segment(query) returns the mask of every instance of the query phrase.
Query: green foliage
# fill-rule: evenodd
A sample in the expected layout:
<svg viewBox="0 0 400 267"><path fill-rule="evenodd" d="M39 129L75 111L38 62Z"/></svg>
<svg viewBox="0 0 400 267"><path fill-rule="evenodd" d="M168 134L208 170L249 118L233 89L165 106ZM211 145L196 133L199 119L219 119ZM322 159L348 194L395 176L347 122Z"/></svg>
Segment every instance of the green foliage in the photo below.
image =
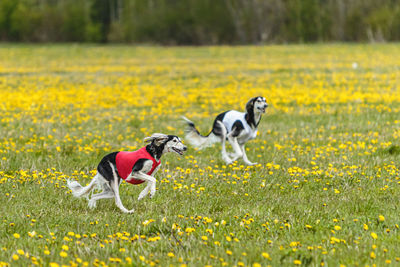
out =
<svg viewBox="0 0 400 267"><path fill-rule="evenodd" d="M176 0L172 1L162 0L145 1L141 0L90 0L86 1L72 0L1 0L0 5L0 40L9 41L28 41L51 42L65 41L82 42L121 42L175 44L228 44L278 42L360 41L393 41L400 40L400 1L384 0L380 1L368 0L356 0L352 1L338 0L325 1L321 0L226 0L222 1L202 0Z"/></svg>

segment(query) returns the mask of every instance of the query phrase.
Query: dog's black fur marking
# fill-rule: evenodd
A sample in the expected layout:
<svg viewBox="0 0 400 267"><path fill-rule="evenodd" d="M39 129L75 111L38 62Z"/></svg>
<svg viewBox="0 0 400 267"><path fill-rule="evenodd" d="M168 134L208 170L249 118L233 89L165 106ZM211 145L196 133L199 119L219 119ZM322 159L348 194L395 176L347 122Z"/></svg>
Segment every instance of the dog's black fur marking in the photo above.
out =
<svg viewBox="0 0 400 267"><path fill-rule="evenodd" d="M146 146L146 150L152 157L158 161L160 159L165 146L165 143L160 144L162 145L157 146L153 143L156 141L152 141L152 143ZM168 140L170 140L169 138Z"/></svg>
<svg viewBox="0 0 400 267"><path fill-rule="evenodd" d="M237 120L237 122L236 120L232 126L232 136L235 137L239 136L240 134L244 129L243 123L241 121Z"/></svg>
<svg viewBox="0 0 400 267"><path fill-rule="evenodd" d="M217 121L221 121L222 123L224 116L225 118L226 113L230 111L226 111L218 115L214 121L212 129L210 133L206 136L210 135L211 132L213 133L217 136L221 136L222 132L221 127L219 123L217 123Z"/></svg>
<svg viewBox="0 0 400 267"><path fill-rule="evenodd" d="M255 97L250 100L249 101L246 105L246 111L247 111L245 115L245 119L250 126L254 128L257 128L260 121L256 122L258 123L255 122L254 113L254 102L260 97Z"/></svg>
<svg viewBox="0 0 400 267"><path fill-rule="evenodd" d="M190 128L192 128L197 134L202 135L200 133L195 126L196 125L192 122L188 122L190 121L186 122Z"/></svg>
<svg viewBox="0 0 400 267"><path fill-rule="evenodd" d="M102 160L100 162L97 168L98 173L100 173L109 183L114 180L113 171L110 165L110 163L114 165L115 170L117 170L116 165L116 156L119 152L118 150L117 152L113 152L104 156ZM120 178L117 172L119 180Z"/></svg>

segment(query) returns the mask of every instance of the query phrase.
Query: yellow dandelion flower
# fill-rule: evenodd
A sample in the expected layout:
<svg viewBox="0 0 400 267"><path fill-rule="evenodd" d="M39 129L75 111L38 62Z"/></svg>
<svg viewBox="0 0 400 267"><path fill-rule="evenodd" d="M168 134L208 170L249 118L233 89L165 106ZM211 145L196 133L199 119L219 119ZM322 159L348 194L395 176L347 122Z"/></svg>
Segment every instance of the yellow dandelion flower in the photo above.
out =
<svg viewBox="0 0 400 267"><path fill-rule="evenodd" d="M296 265L301 265L302 264L301 260L295 260L292 262Z"/></svg>
<svg viewBox="0 0 400 267"><path fill-rule="evenodd" d="M12 257L13 260L16 261L20 258L19 257L17 254L13 254Z"/></svg>
<svg viewBox="0 0 400 267"><path fill-rule="evenodd" d="M14 238L19 239L20 237L21 236L17 233L15 233L13 234Z"/></svg>
<svg viewBox="0 0 400 267"><path fill-rule="evenodd" d="M64 258L68 256L68 255L65 251L61 251L59 254L60 256Z"/></svg>
<svg viewBox="0 0 400 267"><path fill-rule="evenodd" d="M378 235L376 233L372 232L371 231L371 236L373 239L377 239L378 237Z"/></svg>
<svg viewBox="0 0 400 267"><path fill-rule="evenodd" d="M271 260L271 258L269 254L270 253L264 252L262 253L262 257L267 258L265 259Z"/></svg>

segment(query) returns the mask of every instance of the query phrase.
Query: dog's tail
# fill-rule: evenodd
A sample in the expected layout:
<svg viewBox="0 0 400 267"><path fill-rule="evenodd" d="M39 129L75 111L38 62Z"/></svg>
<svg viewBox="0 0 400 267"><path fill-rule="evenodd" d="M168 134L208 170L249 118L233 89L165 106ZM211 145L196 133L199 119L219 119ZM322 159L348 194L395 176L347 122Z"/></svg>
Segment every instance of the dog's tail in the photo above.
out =
<svg viewBox="0 0 400 267"><path fill-rule="evenodd" d="M212 131L207 135L205 136L200 134L198 130L196 128L194 123L187 118L183 116L182 117L186 123L187 124L186 133L185 139L193 146L199 149L202 149L206 147L210 146L215 143L221 141L220 137L216 136ZM221 125L222 123L218 121ZM222 124L223 128L226 128L223 126Z"/></svg>
<svg viewBox="0 0 400 267"><path fill-rule="evenodd" d="M80 197L87 196L90 192L96 185L97 174L86 187L81 186L77 181L75 181L67 179L67 186L71 189L72 193L74 196L79 198Z"/></svg>

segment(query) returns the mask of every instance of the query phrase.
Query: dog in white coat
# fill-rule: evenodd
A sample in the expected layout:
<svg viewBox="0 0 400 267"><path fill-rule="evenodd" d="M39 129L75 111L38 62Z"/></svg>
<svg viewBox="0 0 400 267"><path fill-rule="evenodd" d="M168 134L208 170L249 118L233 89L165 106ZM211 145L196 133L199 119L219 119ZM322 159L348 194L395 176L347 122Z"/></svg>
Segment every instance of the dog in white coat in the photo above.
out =
<svg viewBox="0 0 400 267"><path fill-rule="evenodd" d="M186 139L191 145L200 149L211 145L216 142L221 142L222 146L222 157L225 162L229 164L241 157L247 165L252 165L257 164L250 161L247 157L245 149L245 143L257 137L257 129L262 116L265 112L268 105L265 98L260 95L249 100L246 105L246 112L241 112L234 110L229 110L218 115L214 121L212 131L206 136L200 134L196 128L194 123L185 117L182 118L187 122ZM225 145L227 139L234 151L234 153L227 154Z"/></svg>

